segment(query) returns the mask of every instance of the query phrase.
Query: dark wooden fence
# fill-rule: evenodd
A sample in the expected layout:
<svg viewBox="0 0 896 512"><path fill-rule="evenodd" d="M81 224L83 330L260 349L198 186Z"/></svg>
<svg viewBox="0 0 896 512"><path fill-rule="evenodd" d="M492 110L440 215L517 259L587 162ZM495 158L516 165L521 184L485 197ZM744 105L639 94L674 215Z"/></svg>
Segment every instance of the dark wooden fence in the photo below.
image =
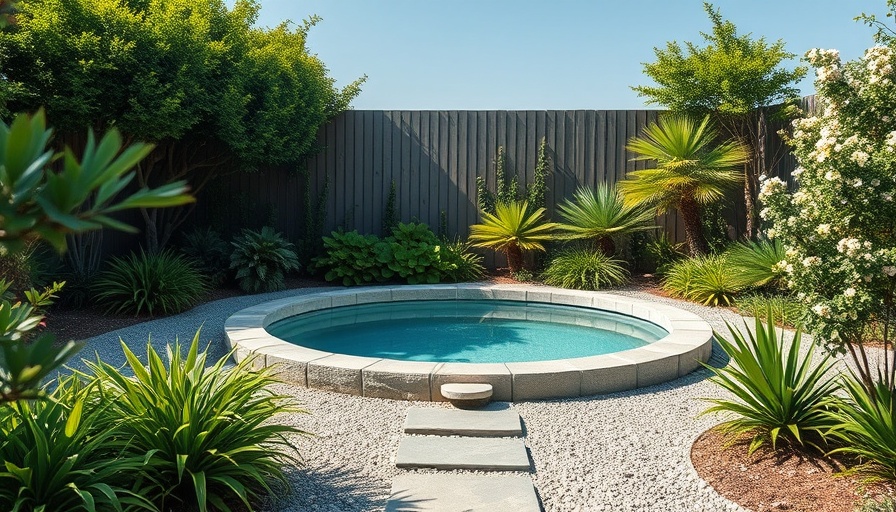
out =
<svg viewBox="0 0 896 512"><path fill-rule="evenodd" d="M444 220L449 235L466 236L469 225L479 221L476 194L476 176L484 176L491 191L495 188L495 158L499 145L505 149L507 172L517 174L523 187L532 181L540 140L545 139L552 172L548 180L547 205L550 213L579 187L592 187L601 182L615 183L632 170L645 168L645 163L631 161L633 155L625 150L626 142L659 116L657 110L496 111L372 111L354 110L345 112L320 130L318 142L322 150L307 162L313 200L326 191L324 233L339 228L379 234L392 182L396 188L396 206L401 221L419 220L437 229ZM306 189L299 167L266 169L252 173L231 173L219 178L202 192L194 217L195 223L234 229L272 224L294 241L306 236L308 206L303 199ZM776 132L782 126L772 125L768 132L767 155L784 154L775 165L775 173L786 178L795 165ZM737 233L744 231L743 195L733 190L726 217ZM658 224L675 240L683 240L683 225L674 213L659 217ZM812 97L803 100L803 108L815 108ZM486 262L493 266L501 262L490 258Z"/></svg>

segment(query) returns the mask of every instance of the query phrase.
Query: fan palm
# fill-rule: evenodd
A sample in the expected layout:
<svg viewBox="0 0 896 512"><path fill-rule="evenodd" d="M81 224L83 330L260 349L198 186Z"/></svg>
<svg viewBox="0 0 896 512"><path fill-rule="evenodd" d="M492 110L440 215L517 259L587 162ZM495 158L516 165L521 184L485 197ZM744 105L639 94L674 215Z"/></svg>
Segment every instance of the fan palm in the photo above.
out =
<svg viewBox="0 0 896 512"><path fill-rule="evenodd" d="M726 189L741 182L742 173L736 169L748 160L748 149L741 143L733 139L716 145L717 131L710 125L709 115L700 122L685 116L662 116L657 123L653 123L646 127L642 136L631 138L626 148L637 155L633 161L655 160L658 168L629 172L626 180L618 184L627 204L647 204L655 206L660 213L675 208L683 218L688 247L692 255L703 254L709 250L703 233L699 207L721 200Z"/></svg>
<svg viewBox="0 0 896 512"><path fill-rule="evenodd" d="M475 224L470 227L470 240L475 242L474 246L504 251L507 257L508 265L511 272L518 272L522 267L522 257L523 251L539 250L544 251L542 243L551 239L551 232L557 225L546 221L544 217L545 208L531 210L526 200L504 203L496 203L494 214L482 212L483 224Z"/></svg>
<svg viewBox="0 0 896 512"><path fill-rule="evenodd" d="M612 256L615 252L615 238L638 231L654 229L656 226L646 224L654 220L654 213L650 208L637 204L625 204L622 195L614 186L599 184L596 189L579 188L574 195L574 200L568 200L557 207L565 222L557 227L567 233L568 238L594 240L598 248L607 256Z"/></svg>

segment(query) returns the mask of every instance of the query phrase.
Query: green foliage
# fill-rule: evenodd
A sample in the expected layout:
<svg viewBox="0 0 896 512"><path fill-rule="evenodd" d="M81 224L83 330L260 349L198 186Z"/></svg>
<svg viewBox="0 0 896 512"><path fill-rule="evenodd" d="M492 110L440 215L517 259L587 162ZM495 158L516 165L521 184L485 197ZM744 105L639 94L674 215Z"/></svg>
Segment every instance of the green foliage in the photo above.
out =
<svg viewBox="0 0 896 512"><path fill-rule="evenodd" d="M453 241L442 241L440 253L441 268L442 277L449 282L467 282L476 281L480 279L484 276L485 270L482 264L483 259L481 255L475 253L470 250L471 244L467 241L456 239Z"/></svg>
<svg viewBox="0 0 896 512"><path fill-rule="evenodd" d="M299 270L300 266L293 244L282 238L281 234L270 227L265 227L258 231L244 229L241 236L237 237L232 243L235 248L230 258L230 268L236 270L235 276L241 289L249 293L269 292L285 288L285 276L287 272Z"/></svg>
<svg viewBox="0 0 896 512"><path fill-rule="evenodd" d="M752 288L764 287L781 288L786 274L784 270L779 263L785 260L785 249L779 240L762 240L754 242L739 243L731 247L727 252L725 257L743 287Z"/></svg>
<svg viewBox="0 0 896 512"><path fill-rule="evenodd" d="M594 190L583 188L577 189L573 200L568 200L557 207L565 222L557 227L571 239L589 239L608 256L615 254L615 247L620 237L636 232L654 229L654 225L647 225L654 220L654 212L649 208L639 204L626 204L622 196L615 187L605 184L599 184Z"/></svg>
<svg viewBox="0 0 896 512"><path fill-rule="evenodd" d="M324 255L316 259L314 264L318 268L326 270L325 279L329 281L340 281L346 286L367 284L384 281L392 277L394 273L386 264L391 258L390 245L374 235L361 235L355 230L349 232L333 232L330 237L323 237L325 251Z"/></svg>
<svg viewBox="0 0 896 512"><path fill-rule="evenodd" d="M710 253L717 254L724 252L732 242L728 235L728 224L725 217L725 201L720 201L710 204L701 206L700 211L701 222L703 229L703 236L706 241Z"/></svg>
<svg viewBox="0 0 896 512"><path fill-rule="evenodd" d="M514 280L520 282L534 282L535 278L534 274L529 270L525 269L521 269L510 273L510 277Z"/></svg>
<svg viewBox="0 0 896 512"><path fill-rule="evenodd" d="M138 145L122 149L120 136L113 130L103 136L98 145L91 133L79 159L70 148L58 155L46 148L52 132L46 128L43 112L39 111L35 116L18 115L10 125L0 124L0 224L3 228L0 238L0 251L13 256L35 240L45 239L59 251L65 251L65 234L95 231L105 227L128 230L128 226L107 216L113 212L133 208L174 206L192 201L184 186L178 183L151 190L145 188L118 201L116 197L134 176L131 170L149 150L148 146ZM45 334L37 336L28 345L20 342L39 325L42 318L31 305L0 300L0 349L2 356L0 367L0 403L45 396L38 384L80 348L72 342L57 346L52 336ZM62 161L59 170L51 173L48 165L58 156Z"/></svg>
<svg viewBox="0 0 896 512"><path fill-rule="evenodd" d="M399 215L397 207L397 197L395 180L392 180L383 215L382 222L382 232L384 235L391 232L399 223Z"/></svg>
<svg viewBox="0 0 896 512"><path fill-rule="evenodd" d="M141 251L139 255L134 253L124 258L113 258L109 264L109 268L101 273L94 286L94 294L97 300L106 307L108 312L141 314L145 312L152 316L157 314L166 315L178 313L190 308L208 291L206 280L194 263L183 255L170 251L152 254Z"/></svg>
<svg viewBox="0 0 896 512"><path fill-rule="evenodd" d="M307 166L302 169L302 176L304 180L303 197L303 203L305 210L305 223L301 241L297 245L297 252L300 263L305 269L312 270L312 260L323 253L323 230L327 213L327 199L329 191L329 175L325 177L316 201L312 201L312 189L311 176Z"/></svg>
<svg viewBox="0 0 896 512"><path fill-rule="evenodd" d="M702 48L693 43L685 43L684 48L676 41L668 42L665 49L653 48L658 60L644 64L644 73L658 85L632 87L650 104L660 105L678 112L685 112L702 116L712 112L727 116L742 116L760 107L768 106L795 99L800 92L795 86L805 75L807 70L803 65L791 70L781 68L782 64L796 56L786 51L783 39L770 44L764 38L752 39L751 34L739 35L733 23L723 19L719 11L705 1L704 6L713 26L711 33L700 33L707 45Z"/></svg>
<svg viewBox="0 0 896 512"><path fill-rule="evenodd" d="M522 266L522 251L545 251L543 243L551 239L551 232L557 226L544 220L545 208L531 209L526 201L507 203L498 203L495 207L495 213L482 212L483 224L475 224L470 227L470 240L474 242L473 246L505 251L507 256L510 272L518 272Z"/></svg>
<svg viewBox="0 0 896 512"><path fill-rule="evenodd" d="M100 272L103 261L103 239L104 235L102 230L97 230L84 233L75 233L67 235L67 249L62 259L62 267L59 276L67 282L66 292L61 299L61 303L71 307L82 307L88 303L91 298L91 288Z"/></svg>
<svg viewBox="0 0 896 512"><path fill-rule="evenodd" d="M181 249L183 253L195 261L198 270L205 275L211 287L218 287L226 280L229 270L231 247L221 236L218 232L211 228L200 229L196 228L185 236Z"/></svg>
<svg viewBox="0 0 896 512"><path fill-rule="evenodd" d="M359 91L364 77L339 90L321 60L307 49L307 35L320 18L312 17L300 24L283 23L269 29L256 26L261 4L250 0L147 0L123 2L116 0L36 0L22 3L15 30L0 32L0 46L7 53L3 68L7 83L6 108L12 111L32 111L44 105L51 120L65 133L114 125L129 138L156 142L157 148L138 170L141 183L160 184L187 178L198 191L212 175L237 167L249 169L298 162L317 150L316 135L320 126L346 108ZM162 248L189 211L184 209L161 216L148 215L148 250Z"/></svg>
<svg viewBox="0 0 896 512"><path fill-rule="evenodd" d="M537 208L546 206L547 177L551 174L551 165L547 150L546 138L544 136L539 145L535 167L533 175L533 181L527 185L526 199L532 206Z"/></svg>
<svg viewBox="0 0 896 512"><path fill-rule="evenodd" d="M794 296L777 293L746 293L737 297L735 304L741 314L747 316L758 317L766 313L771 314L775 324L794 328L805 315L805 306L798 301Z"/></svg>
<svg viewBox="0 0 896 512"><path fill-rule="evenodd" d="M855 510L855 512L896 512L896 500L888 497L884 497L879 499L870 499L864 502L860 507Z"/></svg>
<svg viewBox="0 0 896 512"><path fill-rule="evenodd" d="M117 438L104 417L106 402L96 399L94 386L83 386L76 377L70 376L62 379L47 400L33 402L21 400L0 408L0 491L0 510L15 511L58 511L89 512L97 510L156 510L148 500L129 489L134 481L128 481L142 465L143 457L125 454L127 440Z"/></svg>
<svg viewBox="0 0 896 512"><path fill-rule="evenodd" d="M659 237L647 243L646 247L646 251L654 261L657 273L661 274L665 274L672 265L687 257L683 251L684 247L684 243L673 243L664 231Z"/></svg>
<svg viewBox="0 0 896 512"><path fill-rule="evenodd" d="M742 173L737 169L748 160L748 152L745 146L735 140L717 143L718 135L707 116L699 123L686 116L667 115L659 118L658 122L648 125L641 136L630 139L626 149L637 155L633 160L638 161L652 160L658 164L656 168L628 172L626 179L617 184L628 205L648 205L656 207L658 212L664 212L672 208L676 208L683 217L688 244L691 255L703 254L708 251L699 212L700 205L712 204L723 199L725 190L742 182Z"/></svg>
<svg viewBox="0 0 896 512"><path fill-rule="evenodd" d="M706 400L715 404L703 413L716 412L733 413L736 417L721 424L724 431L735 437L745 434L754 434L749 449L750 454L768 441L774 450L779 439L803 446L818 446L817 441L833 423L824 406L836 387L836 382L831 374L833 360L826 354L817 365L812 361L816 345L811 344L805 356L800 354L802 342L801 330L797 330L790 348L786 350L782 339L776 333L772 316L769 311L765 325L757 316L754 334L745 323L746 335L730 324L726 324L733 340L728 340L717 333L715 338L733 363L721 368L704 365L715 375L709 380L731 394L733 398L715 398Z"/></svg>
<svg viewBox="0 0 896 512"><path fill-rule="evenodd" d="M543 274L545 284L567 288L586 290L597 290L608 287L623 285L628 280L629 274L624 262L597 251L586 249L575 249L564 251L552 259Z"/></svg>
<svg viewBox="0 0 896 512"><path fill-rule="evenodd" d="M742 288L724 257L713 255L708 255L681 260L673 264L667 271L662 284L663 289L672 295L701 303L705 305L720 306L728 306L734 304L734 297Z"/></svg>
<svg viewBox="0 0 896 512"><path fill-rule="evenodd" d="M439 240L429 227L425 223L399 223L392 231L392 235L384 240L388 245L390 249L388 253L390 257L386 265L394 274L407 280L408 284L415 284L426 283L433 284L439 282L442 274L441 250Z"/></svg>
<svg viewBox="0 0 896 512"><path fill-rule="evenodd" d="M837 423L831 431L832 436L841 442L840 446L831 453L844 453L859 457L863 462L849 471L864 475L869 481L896 481L896 394L883 375L879 375L875 382L869 387L863 383L862 379L853 373L849 376L845 375L841 378L846 396L834 396L834 410L830 417Z"/></svg>
<svg viewBox="0 0 896 512"><path fill-rule="evenodd" d="M147 361L141 361L122 340L122 348L127 359L127 373L101 361L89 365L107 395L107 407L103 417L127 443L127 452L145 463L141 468L142 484L140 494L151 500L163 510L231 511L238 501L251 510L250 502L264 491L271 493L271 483L286 483L279 464L286 462L297 463L288 435L303 434L298 429L271 420L280 412L299 412L292 399L269 391L269 385L277 383L270 368L256 369L251 358L243 359L233 367L227 367L232 352L207 367L206 353L199 351L199 335L198 331L189 346L168 346L167 365L151 344L147 344Z"/></svg>

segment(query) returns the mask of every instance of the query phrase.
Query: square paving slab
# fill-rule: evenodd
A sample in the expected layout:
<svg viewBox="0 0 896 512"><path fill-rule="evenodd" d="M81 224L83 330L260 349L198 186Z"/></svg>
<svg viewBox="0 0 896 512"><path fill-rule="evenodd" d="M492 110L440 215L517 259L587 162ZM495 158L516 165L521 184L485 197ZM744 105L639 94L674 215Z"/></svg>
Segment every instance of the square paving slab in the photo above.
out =
<svg viewBox="0 0 896 512"><path fill-rule="evenodd" d="M515 437L523 435L519 414L512 409L496 410L460 410L413 407L408 410L403 432L410 434L437 435L451 436L453 435L483 437Z"/></svg>
<svg viewBox="0 0 896 512"><path fill-rule="evenodd" d="M431 468L451 470L456 469L467 469L489 471L527 471L531 468L528 455L522 439L501 439L461 437L406 436L401 439L395 462L398 468Z"/></svg>
<svg viewBox="0 0 896 512"><path fill-rule="evenodd" d="M532 482L528 476L496 476L441 474L401 474L394 479L390 496L385 508L385 512L537 512L541 510Z"/></svg>

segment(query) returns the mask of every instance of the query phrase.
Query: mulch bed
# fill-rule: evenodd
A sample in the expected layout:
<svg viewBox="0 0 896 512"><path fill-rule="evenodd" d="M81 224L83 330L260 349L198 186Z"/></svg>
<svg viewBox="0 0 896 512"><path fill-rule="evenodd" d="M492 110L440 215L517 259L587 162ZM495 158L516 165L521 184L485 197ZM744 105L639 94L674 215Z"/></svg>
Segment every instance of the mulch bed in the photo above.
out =
<svg viewBox="0 0 896 512"><path fill-rule="evenodd" d="M781 449L776 453L766 446L756 450L752 455L748 455L749 438L738 439L733 445L726 447L726 437L716 429L710 429L702 434L692 446L691 459L700 477L726 498L755 512L776 511L807 512L852 512L866 499L893 492L882 486L864 487L855 477L839 475L843 468L842 461L817 455Z"/></svg>

